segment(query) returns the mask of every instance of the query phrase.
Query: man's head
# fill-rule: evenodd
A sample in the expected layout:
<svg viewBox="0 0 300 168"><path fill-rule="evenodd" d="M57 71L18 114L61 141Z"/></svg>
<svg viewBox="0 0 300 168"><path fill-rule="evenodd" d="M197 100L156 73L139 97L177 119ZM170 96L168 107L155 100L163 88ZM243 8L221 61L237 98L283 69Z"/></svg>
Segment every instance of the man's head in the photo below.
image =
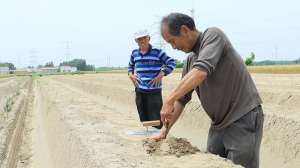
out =
<svg viewBox="0 0 300 168"><path fill-rule="evenodd" d="M135 40L137 43L140 49L144 51L147 50L148 50L149 46L150 38L150 36L147 30L142 30L135 33Z"/></svg>
<svg viewBox="0 0 300 168"><path fill-rule="evenodd" d="M186 52L186 53L191 52L199 34L199 33L196 29L194 21L190 16L180 13L171 13L163 18L161 22L161 33L164 39L175 49L177 49Z"/></svg>

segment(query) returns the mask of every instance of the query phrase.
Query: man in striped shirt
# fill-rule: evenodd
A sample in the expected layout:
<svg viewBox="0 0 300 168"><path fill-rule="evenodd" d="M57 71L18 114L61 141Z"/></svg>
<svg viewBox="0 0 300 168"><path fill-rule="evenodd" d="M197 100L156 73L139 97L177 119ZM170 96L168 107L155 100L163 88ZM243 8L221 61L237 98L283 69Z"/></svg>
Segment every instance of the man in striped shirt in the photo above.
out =
<svg viewBox="0 0 300 168"><path fill-rule="evenodd" d="M155 48L149 43L150 39L149 33L145 30L141 30L135 34L135 40L140 48L133 50L130 59L128 69L128 74L130 79L135 86L136 98L136 104L139 116L141 122L145 121L160 120L160 110L162 106L162 95L161 91L162 85L162 78L170 74L173 70L175 66L175 60L169 57L166 53L160 49ZM156 127L160 129L162 126L162 122L161 125Z"/></svg>

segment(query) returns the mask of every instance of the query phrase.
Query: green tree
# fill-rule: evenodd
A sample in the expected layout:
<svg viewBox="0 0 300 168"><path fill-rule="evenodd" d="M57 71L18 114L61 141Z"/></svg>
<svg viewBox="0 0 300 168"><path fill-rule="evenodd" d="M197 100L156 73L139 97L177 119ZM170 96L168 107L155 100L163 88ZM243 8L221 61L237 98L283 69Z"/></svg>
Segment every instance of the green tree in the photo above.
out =
<svg viewBox="0 0 300 168"><path fill-rule="evenodd" d="M253 65L255 59L255 55L254 52L251 52L250 56L246 58L245 63L248 67L249 66Z"/></svg>
<svg viewBox="0 0 300 168"><path fill-rule="evenodd" d="M91 65L87 64L85 70L86 71L95 71L95 69L94 65Z"/></svg>
<svg viewBox="0 0 300 168"><path fill-rule="evenodd" d="M91 71L95 70L95 69L94 65L90 65L86 64L86 60L82 59L74 59L70 61L65 61L61 63L60 62L60 66L64 66L63 65L75 67L80 71Z"/></svg>
<svg viewBox="0 0 300 168"><path fill-rule="evenodd" d="M252 60L255 60L255 56L254 52L251 52L250 56Z"/></svg>
<svg viewBox="0 0 300 168"><path fill-rule="evenodd" d="M13 63L10 63L6 62L4 63L0 63L0 66L3 67L8 67L10 71L11 70L16 70L16 68Z"/></svg>
<svg viewBox="0 0 300 168"><path fill-rule="evenodd" d="M184 64L182 61L175 59L176 66L174 67L177 68L182 68Z"/></svg>
<svg viewBox="0 0 300 168"><path fill-rule="evenodd" d="M47 62L45 65L45 67L54 67L54 63L51 61L52 62Z"/></svg>

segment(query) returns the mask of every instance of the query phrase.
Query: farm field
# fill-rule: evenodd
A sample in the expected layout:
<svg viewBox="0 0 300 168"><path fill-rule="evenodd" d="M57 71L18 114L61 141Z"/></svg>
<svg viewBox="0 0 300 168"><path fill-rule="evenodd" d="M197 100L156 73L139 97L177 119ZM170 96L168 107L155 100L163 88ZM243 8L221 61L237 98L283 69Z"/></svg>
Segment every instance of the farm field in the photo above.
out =
<svg viewBox="0 0 300 168"><path fill-rule="evenodd" d="M8 160L12 160L16 161L15 157L11 157L17 149L17 146L11 147L18 138L20 142L21 141L20 137L14 136L15 128L20 117L22 118L20 114L26 109L25 104L27 97L29 93L29 89L30 81L28 77L11 77L7 78L0 78L0 164L3 168L8 165Z"/></svg>
<svg viewBox="0 0 300 168"><path fill-rule="evenodd" d="M27 93L31 98L25 121L22 144L16 160L17 167L27 168L31 167L56 168L76 167L81 168L106 167L110 168L125 167L201 167L206 168L217 167L221 168L234 167L240 167L219 157L205 152L207 135L210 122L207 116L199 104L199 100L194 96L192 100L187 106L182 116L172 130L168 139L160 144L161 151L148 154L143 138L130 136L125 133L129 130L137 130L144 129L139 122L134 100L134 89L125 73L101 73L99 74L73 75L43 76L36 78L32 84L31 94ZM264 102L263 107L265 115L264 134L261 149L261 167L284 168L291 168L300 167L300 74L252 74L261 96ZM195 154L181 152L179 157L176 153L168 153L167 147L181 143L174 138L183 138L201 150ZM176 85L180 79L180 73L175 73L164 79L163 95L167 95ZM0 79L0 92L4 93L4 83L10 82L16 78Z"/></svg>

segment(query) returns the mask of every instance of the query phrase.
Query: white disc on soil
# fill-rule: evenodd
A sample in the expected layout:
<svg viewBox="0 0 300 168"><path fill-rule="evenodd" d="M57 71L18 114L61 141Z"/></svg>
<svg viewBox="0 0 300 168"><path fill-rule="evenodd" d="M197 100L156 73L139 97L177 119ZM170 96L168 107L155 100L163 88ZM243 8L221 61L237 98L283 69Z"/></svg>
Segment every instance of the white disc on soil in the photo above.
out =
<svg viewBox="0 0 300 168"><path fill-rule="evenodd" d="M148 131L146 129L132 130L125 130L126 134L126 135L135 137L146 136L151 136L159 134L160 130L155 128L149 128Z"/></svg>

